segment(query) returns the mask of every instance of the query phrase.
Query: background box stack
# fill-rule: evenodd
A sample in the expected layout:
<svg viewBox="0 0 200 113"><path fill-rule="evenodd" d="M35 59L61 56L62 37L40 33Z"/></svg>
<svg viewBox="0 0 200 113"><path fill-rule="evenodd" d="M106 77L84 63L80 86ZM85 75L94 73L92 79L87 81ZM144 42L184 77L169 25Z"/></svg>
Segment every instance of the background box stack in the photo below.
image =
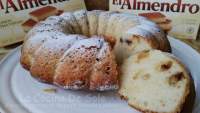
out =
<svg viewBox="0 0 200 113"><path fill-rule="evenodd" d="M105 10L109 10L109 0L85 0L86 4L88 10L99 9ZM195 49L199 52L200 52L200 28L198 34L198 35L196 40L182 39L178 39L186 43Z"/></svg>
<svg viewBox="0 0 200 113"><path fill-rule="evenodd" d="M200 4L199 0L147 0L110 0L109 3L109 10L113 11L117 11L131 13L137 15L139 15L145 17L158 24L168 35L179 39L185 42L200 52L200 33L199 29L200 25Z"/></svg>
<svg viewBox="0 0 200 113"><path fill-rule="evenodd" d="M88 10L109 10L109 0L85 0L85 3Z"/></svg>
<svg viewBox="0 0 200 113"><path fill-rule="evenodd" d="M28 0L24 1L20 0L0 0L0 51L0 58L17 46L21 44L26 34L34 25L50 16L57 15L59 15L65 11L72 11L76 10L85 9L85 4L83 0Z"/></svg>
<svg viewBox="0 0 200 113"><path fill-rule="evenodd" d="M55 7L51 6L45 6L47 7L43 7L33 11L29 13L30 18L29 18L24 22L21 24L24 31L25 32L27 32L32 29L33 26L34 28L34 24L35 25L39 22L45 19L50 16L53 16L62 14L64 11L65 10L60 10Z"/></svg>

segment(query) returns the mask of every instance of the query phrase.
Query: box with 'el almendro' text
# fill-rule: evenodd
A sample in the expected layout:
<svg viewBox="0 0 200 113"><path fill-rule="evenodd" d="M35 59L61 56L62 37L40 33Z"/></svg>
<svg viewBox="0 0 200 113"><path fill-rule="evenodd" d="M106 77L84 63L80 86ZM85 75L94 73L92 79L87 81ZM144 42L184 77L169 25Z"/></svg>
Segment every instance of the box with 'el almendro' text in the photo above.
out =
<svg viewBox="0 0 200 113"><path fill-rule="evenodd" d="M200 23L200 1L198 0L110 0L109 6L111 11L116 11L127 12L138 15L143 16L153 21L159 25L162 29L170 35L177 38L192 39L196 39L197 37L198 32Z"/></svg>

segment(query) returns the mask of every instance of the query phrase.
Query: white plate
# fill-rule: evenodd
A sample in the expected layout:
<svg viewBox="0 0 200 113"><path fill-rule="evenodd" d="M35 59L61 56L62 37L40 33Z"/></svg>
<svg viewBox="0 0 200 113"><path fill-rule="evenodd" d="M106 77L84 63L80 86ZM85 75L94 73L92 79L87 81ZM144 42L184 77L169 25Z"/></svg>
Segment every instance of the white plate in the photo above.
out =
<svg viewBox="0 0 200 113"><path fill-rule="evenodd" d="M56 87L38 82L29 75L29 73L22 68L19 63L20 52L20 48L18 48L12 52L1 62L0 69L0 112L3 113L95 113L123 113L121 112L128 113L138 113L137 111L129 107L126 102L121 100L116 94L115 92L97 92L75 91L63 90ZM192 76L194 80L196 93L195 104L192 113L199 113L200 109L200 55L194 50L190 47L183 43L175 39L170 38L170 40L173 52L176 56L180 58L190 71ZM54 93L45 92L44 89L48 88L56 88L58 92Z"/></svg>

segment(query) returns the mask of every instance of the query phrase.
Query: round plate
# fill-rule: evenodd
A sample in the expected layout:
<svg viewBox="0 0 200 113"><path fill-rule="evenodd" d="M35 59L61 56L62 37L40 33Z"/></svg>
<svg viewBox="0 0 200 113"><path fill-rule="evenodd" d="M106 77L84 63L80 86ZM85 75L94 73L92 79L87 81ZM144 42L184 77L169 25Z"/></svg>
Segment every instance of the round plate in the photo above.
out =
<svg viewBox="0 0 200 113"><path fill-rule="evenodd" d="M54 86L41 83L37 81L30 76L28 72L21 67L19 62L20 52L20 47L19 47L8 55L1 63L0 68L0 112L3 113L57 113L55 112L62 113L103 113L112 113L110 112L119 113L139 113L139 112L128 106L126 102L122 100L117 96L116 92L96 92L78 91L64 90ZM200 56L197 52L187 45L173 38L169 38L172 47L173 53L176 56L185 64L190 71L193 78L195 87L196 95L194 107L192 113L199 113L200 109L200 74L199 76L200 70L199 68L200 64Z"/></svg>

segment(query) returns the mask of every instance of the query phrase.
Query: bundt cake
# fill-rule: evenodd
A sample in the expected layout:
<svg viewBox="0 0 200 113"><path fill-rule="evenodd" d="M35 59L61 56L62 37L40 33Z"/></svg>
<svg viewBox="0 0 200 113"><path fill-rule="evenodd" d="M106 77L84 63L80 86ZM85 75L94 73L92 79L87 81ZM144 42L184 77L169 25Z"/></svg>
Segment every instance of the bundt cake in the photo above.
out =
<svg viewBox="0 0 200 113"><path fill-rule="evenodd" d="M180 61L171 54L162 52L158 50L151 50L149 51L145 51L139 52L133 55L124 61L121 70L122 74L121 76L119 93L124 99L128 101L129 105L145 113L180 113L182 106L185 102L186 98L189 94L190 80L189 74L186 69Z"/></svg>
<svg viewBox="0 0 200 113"><path fill-rule="evenodd" d="M145 50L157 49L162 51L169 52L171 51L170 45L165 33L154 23L144 18L130 14L115 12L94 10L94 11L79 10L74 12L66 12L58 16L53 16L49 17L45 20L40 22L29 31L25 38L22 49L20 61L23 67L29 71L33 77L43 82L57 85L66 89L85 89L101 91L108 90L118 89L118 79L119 77L117 65L119 67L123 60L135 53Z"/></svg>

